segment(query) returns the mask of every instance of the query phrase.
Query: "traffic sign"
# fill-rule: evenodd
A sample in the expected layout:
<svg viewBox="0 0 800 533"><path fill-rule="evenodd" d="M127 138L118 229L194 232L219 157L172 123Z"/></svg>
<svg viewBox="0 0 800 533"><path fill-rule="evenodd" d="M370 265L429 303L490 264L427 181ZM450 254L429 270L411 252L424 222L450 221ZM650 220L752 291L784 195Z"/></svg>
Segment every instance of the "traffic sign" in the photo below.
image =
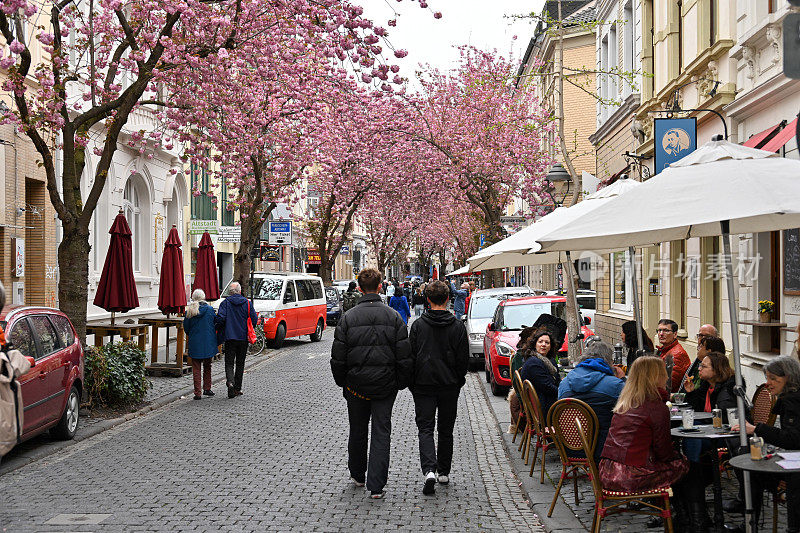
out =
<svg viewBox="0 0 800 533"><path fill-rule="evenodd" d="M349 246L350 245L343 245L340 250L340 254L343 255L348 255L350 251Z"/></svg>
<svg viewBox="0 0 800 533"><path fill-rule="evenodd" d="M292 245L292 221L269 221L269 244L276 245Z"/></svg>

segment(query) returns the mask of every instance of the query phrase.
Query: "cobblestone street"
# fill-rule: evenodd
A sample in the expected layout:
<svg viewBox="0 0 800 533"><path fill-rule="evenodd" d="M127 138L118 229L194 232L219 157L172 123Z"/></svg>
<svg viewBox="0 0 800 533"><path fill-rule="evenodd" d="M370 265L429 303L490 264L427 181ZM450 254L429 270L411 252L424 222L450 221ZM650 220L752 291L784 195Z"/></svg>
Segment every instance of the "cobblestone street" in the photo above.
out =
<svg viewBox="0 0 800 533"><path fill-rule="evenodd" d="M116 427L0 477L0 493L4 494L0 520L3 531L395 531L484 531L543 530L528 505L508 464L498 427L477 374L471 374L460 399L453 473L449 487L438 487L436 497L423 497L411 395L405 390L398 397L393 416L392 459L386 500L372 502L363 488L352 487L346 468L347 419L344 400L331 379L328 360L332 330L327 330L322 343L294 342L245 374L243 396L229 401L222 385L215 385L217 396L199 401L179 400L149 414Z"/></svg>

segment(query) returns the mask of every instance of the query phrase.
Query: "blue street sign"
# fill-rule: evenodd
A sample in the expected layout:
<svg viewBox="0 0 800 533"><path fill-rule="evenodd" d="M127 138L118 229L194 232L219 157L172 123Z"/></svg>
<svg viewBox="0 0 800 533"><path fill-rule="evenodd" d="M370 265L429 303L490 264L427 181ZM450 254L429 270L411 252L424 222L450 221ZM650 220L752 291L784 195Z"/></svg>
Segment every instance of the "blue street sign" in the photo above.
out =
<svg viewBox="0 0 800 533"><path fill-rule="evenodd" d="M480 235L480 243L479 247L482 248L484 247L485 243L485 236L482 232Z"/></svg>

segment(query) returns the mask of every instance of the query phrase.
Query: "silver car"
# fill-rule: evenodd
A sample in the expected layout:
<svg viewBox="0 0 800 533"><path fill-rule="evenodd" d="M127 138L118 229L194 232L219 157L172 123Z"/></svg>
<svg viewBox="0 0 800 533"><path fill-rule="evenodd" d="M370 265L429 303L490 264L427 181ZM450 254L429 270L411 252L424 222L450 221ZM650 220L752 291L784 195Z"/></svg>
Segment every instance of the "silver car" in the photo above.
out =
<svg viewBox="0 0 800 533"><path fill-rule="evenodd" d="M469 339L470 353L470 361L472 365L484 367L484 353L483 342L487 326L491 321L497 307L501 301L511 298L542 293L544 291L535 291L526 286L524 287L508 287L477 290L471 295L468 312L465 319L465 323Z"/></svg>

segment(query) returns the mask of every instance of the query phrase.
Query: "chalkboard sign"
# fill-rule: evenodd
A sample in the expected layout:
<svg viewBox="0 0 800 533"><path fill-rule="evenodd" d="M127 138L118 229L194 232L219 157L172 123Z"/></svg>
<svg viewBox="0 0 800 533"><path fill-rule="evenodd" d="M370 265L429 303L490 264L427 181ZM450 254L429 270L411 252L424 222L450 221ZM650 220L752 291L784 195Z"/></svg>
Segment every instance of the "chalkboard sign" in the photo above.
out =
<svg viewBox="0 0 800 533"><path fill-rule="evenodd" d="M783 286L785 294L794 295L800 295L800 228L794 228L796 229L784 230L783 255L783 260L784 264L783 269Z"/></svg>

